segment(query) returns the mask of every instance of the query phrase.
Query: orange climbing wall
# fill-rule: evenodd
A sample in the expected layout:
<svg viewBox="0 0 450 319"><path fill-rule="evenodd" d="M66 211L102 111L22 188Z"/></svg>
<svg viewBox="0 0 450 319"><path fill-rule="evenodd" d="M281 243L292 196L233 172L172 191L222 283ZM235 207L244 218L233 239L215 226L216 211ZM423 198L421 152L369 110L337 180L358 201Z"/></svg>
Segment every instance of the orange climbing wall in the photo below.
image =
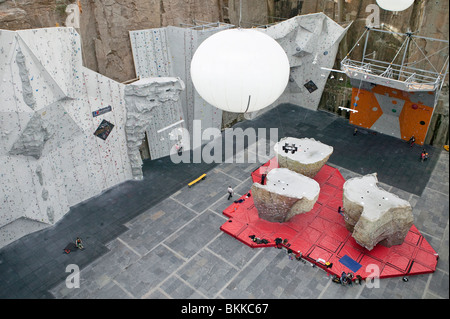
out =
<svg viewBox="0 0 450 319"><path fill-rule="evenodd" d="M392 103L389 105L385 105L385 109L391 109L398 105L398 100L403 100L404 104L398 116L398 126L392 129L400 131L400 137L404 140L409 140L411 136L414 136L417 144L423 145L433 113L434 101L434 92L405 92L384 86L378 85L369 90L365 90L354 87L352 90L352 108L358 110L356 113L350 112L350 123L365 128L378 130L372 126L378 121L383 114L382 106L376 96L377 94L383 96L385 103Z"/></svg>
<svg viewBox="0 0 450 319"><path fill-rule="evenodd" d="M353 88L352 91L352 103L351 101L352 108L356 109L355 108L354 104L357 103L358 105L356 108L359 111L356 113L351 112L350 117L350 123L359 126L367 128L371 128L383 113L380 107L376 98L370 91L360 90L358 95L358 88ZM357 102L356 97L360 98Z"/></svg>
<svg viewBox="0 0 450 319"><path fill-rule="evenodd" d="M402 134L402 139L407 140L412 136L415 136L416 140L416 143L421 144L424 142L431 119L433 112L433 108L428 106L410 102L411 101L407 101L404 106L401 114L399 119L401 132Z"/></svg>

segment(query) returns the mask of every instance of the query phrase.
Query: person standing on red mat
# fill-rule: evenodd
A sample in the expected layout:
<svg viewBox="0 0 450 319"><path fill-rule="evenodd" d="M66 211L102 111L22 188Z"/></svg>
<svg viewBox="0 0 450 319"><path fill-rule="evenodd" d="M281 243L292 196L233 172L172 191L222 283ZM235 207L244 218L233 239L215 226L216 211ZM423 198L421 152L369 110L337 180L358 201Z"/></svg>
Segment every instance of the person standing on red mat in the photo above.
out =
<svg viewBox="0 0 450 319"><path fill-rule="evenodd" d="M267 174L265 173L263 173L261 177L261 185L265 185L265 182Z"/></svg>

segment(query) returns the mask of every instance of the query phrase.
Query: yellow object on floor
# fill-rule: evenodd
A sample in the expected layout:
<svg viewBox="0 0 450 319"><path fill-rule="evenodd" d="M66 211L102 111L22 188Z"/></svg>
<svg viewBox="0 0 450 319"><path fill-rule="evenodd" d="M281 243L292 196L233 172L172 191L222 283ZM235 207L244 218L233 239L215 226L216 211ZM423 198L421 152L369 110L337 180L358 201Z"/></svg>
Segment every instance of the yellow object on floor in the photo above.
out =
<svg viewBox="0 0 450 319"><path fill-rule="evenodd" d="M188 184L188 187L190 187L196 183L201 180L204 180L206 178L206 174L201 175L199 178L198 178Z"/></svg>
<svg viewBox="0 0 450 319"><path fill-rule="evenodd" d="M447 151L449 151L449 145L444 145L444 149Z"/></svg>

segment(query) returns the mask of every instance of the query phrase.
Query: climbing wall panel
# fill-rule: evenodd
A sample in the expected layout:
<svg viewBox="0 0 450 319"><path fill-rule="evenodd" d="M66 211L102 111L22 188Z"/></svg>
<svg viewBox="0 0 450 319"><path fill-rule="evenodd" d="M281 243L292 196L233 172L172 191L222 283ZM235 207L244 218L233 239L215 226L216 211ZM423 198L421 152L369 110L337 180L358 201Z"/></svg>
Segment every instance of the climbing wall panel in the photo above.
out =
<svg viewBox="0 0 450 319"><path fill-rule="evenodd" d="M169 26L165 28L131 31L130 35L133 51L133 56L135 63L136 74L142 78L161 77L179 77L185 85L185 89L180 95L180 102L182 107L183 117L186 122L187 129L192 132L193 120L201 120L202 128L207 128L212 127L220 129L222 122L222 111L205 102L196 91L190 77L190 65L193 55L200 44L207 38L213 34L227 28L223 26L201 30Z"/></svg>
<svg viewBox="0 0 450 319"><path fill-rule="evenodd" d="M124 101L124 85L102 76L82 66L81 43L78 33L72 28L50 28L36 30L0 31L0 95L2 99L0 106L0 180L0 247L30 232L54 224L66 214L72 206L99 194L109 188L131 178L131 168L127 153L125 130L126 113ZM93 134L104 120L115 126L103 140ZM96 116L95 111L107 109Z"/></svg>
<svg viewBox="0 0 450 319"><path fill-rule="evenodd" d="M358 111L350 113L350 123L362 127L405 140L409 140L414 135L417 144L423 145L434 110L435 92L407 92L401 91L385 86L353 83L352 96L352 108Z"/></svg>
<svg viewBox="0 0 450 319"><path fill-rule="evenodd" d="M59 88L67 97L75 97L79 94L74 83L81 81L82 66L80 37L74 28L44 28L42 29L37 29L17 31L20 37L20 41L19 45L23 50L27 50L35 58L31 61L28 61L29 64L34 63L39 63L46 71L54 81ZM44 86L36 89L40 89L45 90ZM53 84L48 81L48 86Z"/></svg>
<svg viewBox="0 0 450 319"><path fill-rule="evenodd" d="M364 90L360 90L358 97L357 94L358 88L353 88L352 93L352 103L358 103L357 113L357 117L351 114L350 123L363 127L369 128L373 126L376 121L380 118L383 113L374 95L369 92Z"/></svg>
<svg viewBox="0 0 450 319"><path fill-rule="evenodd" d="M281 22L267 28L261 30L276 40L285 51L288 57L291 70L288 85L281 97L270 106L260 111L254 112L248 115L247 118L253 118L269 110L273 107L286 102L295 104L313 110L317 110L324 89L330 72L321 68L332 68L335 60L340 41L345 35L349 27L344 28L322 13L315 13L306 15L298 16Z"/></svg>
<svg viewBox="0 0 450 319"><path fill-rule="evenodd" d="M130 32L130 37L132 48L136 72L136 74L142 78L159 77L163 77L170 76L171 72L171 59L167 39L167 28L156 28L154 29L142 30Z"/></svg>
<svg viewBox="0 0 450 319"><path fill-rule="evenodd" d="M433 107L428 106L421 104L412 103L411 101L406 101L405 106L404 106L399 118L402 139L407 140L412 136L415 136L417 142L421 144L424 142L433 113Z"/></svg>
<svg viewBox="0 0 450 319"><path fill-rule="evenodd" d="M189 141L181 141L178 135L183 133L183 129L186 129L186 124L184 119L179 97L184 88L184 84L179 78L163 77L157 78L145 78L128 85L125 90L124 96L126 104L127 114L126 130L128 153L131 163L133 177L136 179L143 179L142 166L142 161L139 149L146 132L148 137L150 154L152 159L157 159L169 155L177 142L182 142L186 150L189 145Z"/></svg>

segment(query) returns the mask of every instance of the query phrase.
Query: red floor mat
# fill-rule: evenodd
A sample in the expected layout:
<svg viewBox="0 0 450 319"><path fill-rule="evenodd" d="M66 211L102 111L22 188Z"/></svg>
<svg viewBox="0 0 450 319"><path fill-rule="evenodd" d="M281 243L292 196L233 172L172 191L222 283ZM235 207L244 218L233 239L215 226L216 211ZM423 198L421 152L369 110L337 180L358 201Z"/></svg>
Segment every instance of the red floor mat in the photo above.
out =
<svg viewBox="0 0 450 319"><path fill-rule="evenodd" d="M293 250L293 254L298 255L322 268L329 273L340 276L342 272L352 272L347 267L340 263L339 259L346 255L363 265L354 275L359 275L364 279L374 275L374 271L379 271L380 278L421 274L434 272L436 268L438 255L413 224L403 244L389 248L379 245L370 251L356 243L351 234L345 227L343 216L337 213L338 206L342 206L342 198L344 179L338 170L329 166L325 165L314 179L319 183L321 190L318 201L310 212L293 217L288 223L273 223L259 218L258 213L253 203L253 197L241 197L244 201L240 203L234 203L224 210L223 214L230 219L221 226L221 230L253 248L270 247L276 247L275 239L280 238L288 241L281 246ZM250 174L254 182L260 182L262 174L278 166L276 157ZM258 238L268 240L269 244L257 244L249 237L253 235ZM331 268L325 268L324 261L333 264Z"/></svg>

